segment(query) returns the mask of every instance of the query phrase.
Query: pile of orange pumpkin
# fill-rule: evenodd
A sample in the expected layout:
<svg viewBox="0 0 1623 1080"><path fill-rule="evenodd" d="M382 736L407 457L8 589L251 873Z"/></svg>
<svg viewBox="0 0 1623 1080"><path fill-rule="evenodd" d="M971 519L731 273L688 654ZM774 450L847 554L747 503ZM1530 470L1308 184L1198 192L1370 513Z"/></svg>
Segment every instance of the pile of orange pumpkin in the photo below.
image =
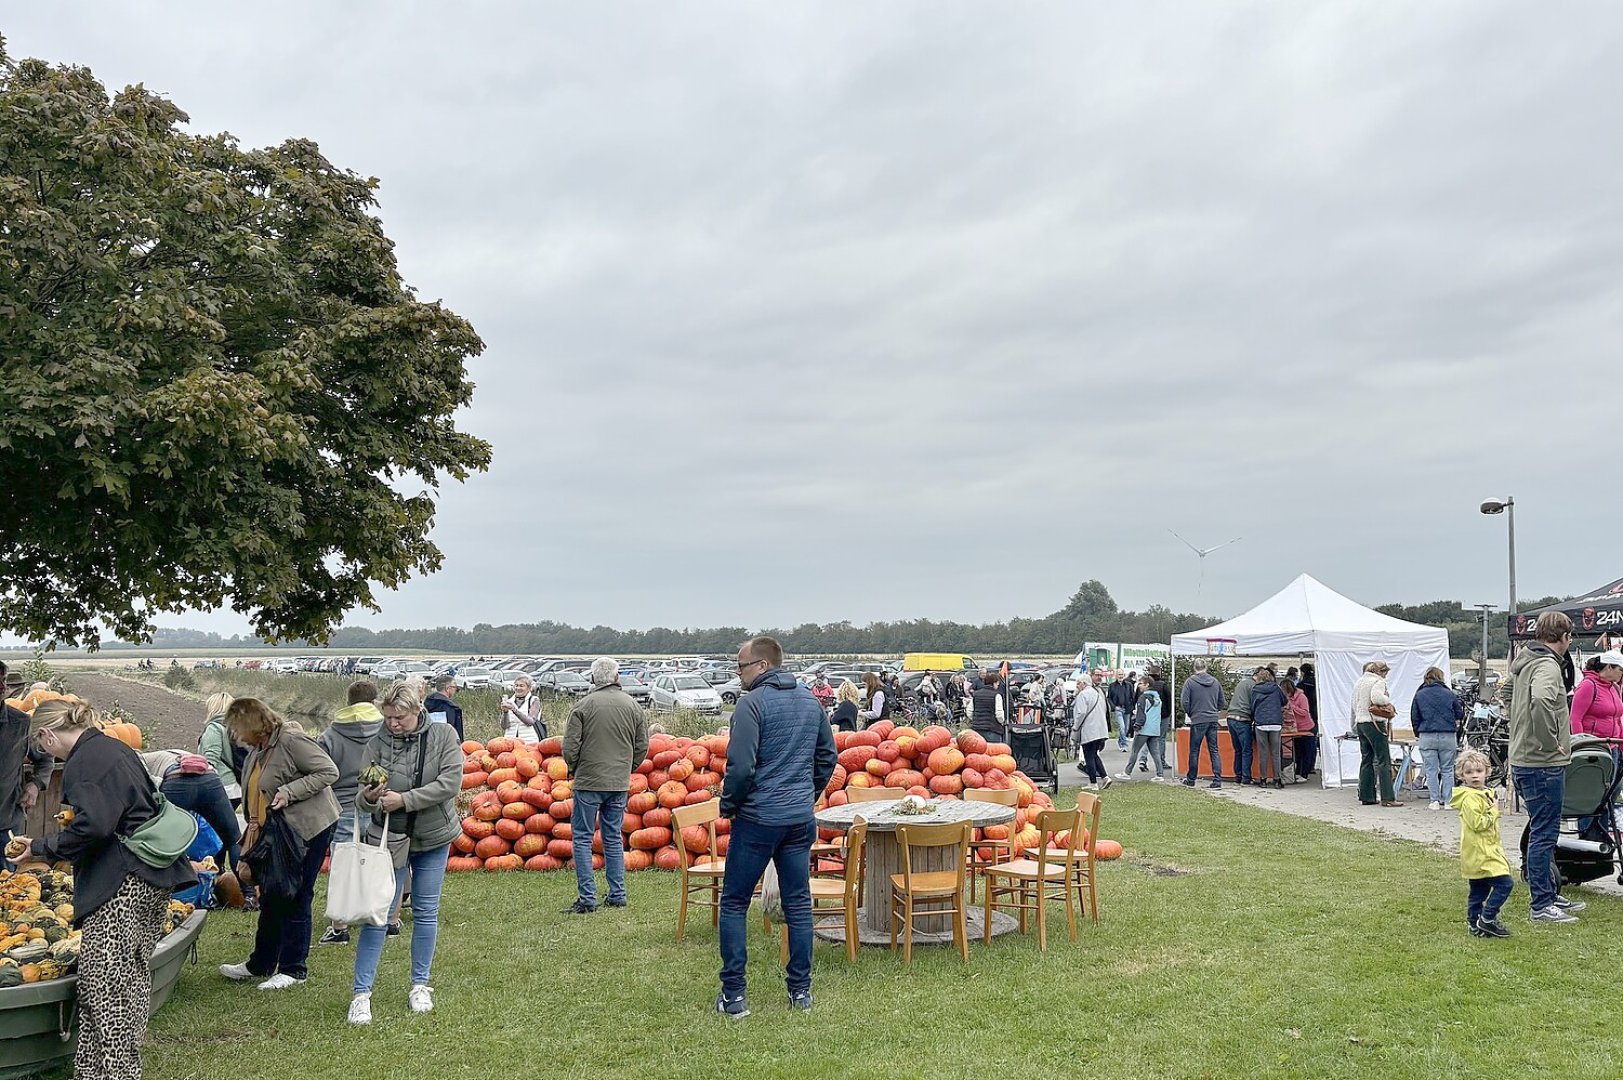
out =
<svg viewBox="0 0 1623 1080"><path fill-rule="evenodd" d="M464 742L464 792L473 792L471 809L453 843L449 871L551 871L573 866L573 790L568 767L561 756L562 739L552 738L527 744L505 737L485 743ZM682 835L673 834L672 810L717 798L726 763L727 737L713 734L696 740L656 734L651 737L648 754L632 775L623 826L626 870L677 870L685 859L691 864L708 851L708 829L695 826ZM717 821L719 853L724 855L729 841L730 821ZM593 833L593 867L603 866L601 831Z"/></svg>
<svg viewBox="0 0 1623 1080"><path fill-rule="evenodd" d="M881 720L858 732L835 732L838 765L819 805L838 806L849 802L848 788L897 788L897 795L914 794L929 798L956 799L969 789L1013 789L1019 791L1015 821L975 830L973 840L1009 840L1018 851L1032 851L1042 843L1036 821L1039 812L1056 808L1049 796L1018 768L1010 745L990 742L970 729L955 735L944 727L930 726L919 730ZM1097 859L1113 859L1122 855L1119 843L1101 838L1095 843ZM835 840L841 833L825 829L819 831L822 840ZM1070 837L1063 833L1051 839L1051 845L1064 846ZM1078 837L1080 850L1085 850L1092 837ZM984 847L979 854L991 860L992 850Z"/></svg>
<svg viewBox="0 0 1623 1080"><path fill-rule="evenodd" d="M62 700L77 703L83 700L72 694L65 694L46 689L30 691L22 697L5 699L6 705L31 715L37 707L47 701ZM139 727L133 723L103 721L100 726L102 731L138 751L143 749L143 735Z"/></svg>

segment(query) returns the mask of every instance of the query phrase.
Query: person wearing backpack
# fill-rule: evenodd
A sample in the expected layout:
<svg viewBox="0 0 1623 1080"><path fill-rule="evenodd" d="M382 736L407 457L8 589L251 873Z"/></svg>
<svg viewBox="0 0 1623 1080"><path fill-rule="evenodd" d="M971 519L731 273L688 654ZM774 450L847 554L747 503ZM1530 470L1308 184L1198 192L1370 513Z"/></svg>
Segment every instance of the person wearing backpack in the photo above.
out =
<svg viewBox="0 0 1623 1080"><path fill-rule="evenodd" d="M184 852L159 867L144 860L135 832L164 816L163 803L137 752L99 730L97 715L87 703L61 700L42 702L31 718L33 737L44 751L63 761L62 797L76 813L60 834L42 839L14 838L5 850L9 860L31 854L47 861L68 860L74 865L73 925L82 931L78 966L79 1036L74 1056L74 1080L122 1080L141 1076L141 1052L151 1008L151 959L160 934L172 890L195 884L197 879ZM184 815L195 837L195 821Z"/></svg>

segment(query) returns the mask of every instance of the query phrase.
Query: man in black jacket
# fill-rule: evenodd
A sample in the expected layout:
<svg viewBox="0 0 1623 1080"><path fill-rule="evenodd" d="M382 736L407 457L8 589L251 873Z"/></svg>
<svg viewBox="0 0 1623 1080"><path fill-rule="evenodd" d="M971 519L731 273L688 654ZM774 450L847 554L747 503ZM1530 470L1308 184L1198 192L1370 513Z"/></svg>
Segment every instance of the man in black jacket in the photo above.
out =
<svg viewBox="0 0 1623 1080"><path fill-rule="evenodd" d="M443 721L450 724L456 732L459 742L465 739L462 709L452 701L457 688L454 676L444 675L437 678L433 684L433 692L423 701L423 709L431 722Z"/></svg>
<svg viewBox="0 0 1623 1080"><path fill-rule="evenodd" d="M1126 677L1117 679L1111 686L1108 693L1108 700L1117 729L1118 748L1125 752L1128 744L1127 735L1128 721L1136 707L1137 695L1137 672L1129 672Z"/></svg>
<svg viewBox="0 0 1623 1080"><path fill-rule="evenodd" d="M56 762L29 738L30 715L5 704L0 719L0 835L0 848L15 833L24 829L26 813L33 809L39 796L48 785ZM0 661L0 683L4 684L6 697L20 696L25 685L20 675L9 674L5 663ZM32 777L25 783L22 776L25 758L32 767Z"/></svg>

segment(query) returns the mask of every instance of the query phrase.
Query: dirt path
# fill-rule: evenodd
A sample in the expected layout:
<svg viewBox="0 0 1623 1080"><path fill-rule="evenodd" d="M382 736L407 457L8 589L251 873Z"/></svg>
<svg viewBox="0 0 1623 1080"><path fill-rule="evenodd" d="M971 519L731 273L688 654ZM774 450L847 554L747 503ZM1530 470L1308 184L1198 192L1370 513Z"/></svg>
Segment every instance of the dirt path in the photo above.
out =
<svg viewBox="0 0 1623 1080"><path fill-rule="evenodd" d="M148 749L195 749L205 719L202 701L169 690L161 686L105 674L97 674L81 671L64 671L71 692L87 699L99 710L109 709L115 702L134 717L144 732Z"/></svg>
<svg viewBox="0 0 1623 1080"><path fill-rule="evenodd" d="M1355 784L1331 790L1319 786L1316 777L1310 782L1281 789L1257 788L1230 783L1215 792L1202 783L1193 790L1184 789L1191 798L1216 797L1383 836L1422 843L1454 857L1458 855L1460 826L1458 815L1451 810L1429 811L1424 792L1403 792L1404 806L1393 808L1360 805ZM1520 836L1527 821L1526 814L1512 811L1508 802L1500 818L1503 843L1513 868L1519 866ZM1104 763L1113 775L1125 765L1125 756L1110 742L1102 753ZM1083 783L1084 778L1072 763L1060 765L1060 783L1070 785ZM1623 888L1610 876L1584 887L1623 896ZM1519 884L1518 897L1526 903L1525 886ZM1148 774L1140 773L1131 783L1143 783ZM1167 786L1176 787L1177 776L1169 776Z"/></svg>

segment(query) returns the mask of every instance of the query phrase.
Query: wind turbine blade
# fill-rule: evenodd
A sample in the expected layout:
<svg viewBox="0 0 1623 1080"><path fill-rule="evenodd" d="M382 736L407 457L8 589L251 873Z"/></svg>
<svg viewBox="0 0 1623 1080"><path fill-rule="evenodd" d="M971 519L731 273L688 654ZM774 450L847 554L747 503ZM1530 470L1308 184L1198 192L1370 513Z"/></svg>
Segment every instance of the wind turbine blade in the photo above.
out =
<svg viewBox="0 0 1623 1080"><path fill-rule="evenodd" d="M1237 537L1233 539L1206 549L1202 553L1202 555L1208 554L1227 546L1231 545L1240 541L1244 537Z"/></svg>
<svg viewBox="0 0 1623 1080"><path fill-rule="evenodd" d="M1205 553L1175 532L1169 528L1168 531L1198 555L1203 557Z"/></svg>

